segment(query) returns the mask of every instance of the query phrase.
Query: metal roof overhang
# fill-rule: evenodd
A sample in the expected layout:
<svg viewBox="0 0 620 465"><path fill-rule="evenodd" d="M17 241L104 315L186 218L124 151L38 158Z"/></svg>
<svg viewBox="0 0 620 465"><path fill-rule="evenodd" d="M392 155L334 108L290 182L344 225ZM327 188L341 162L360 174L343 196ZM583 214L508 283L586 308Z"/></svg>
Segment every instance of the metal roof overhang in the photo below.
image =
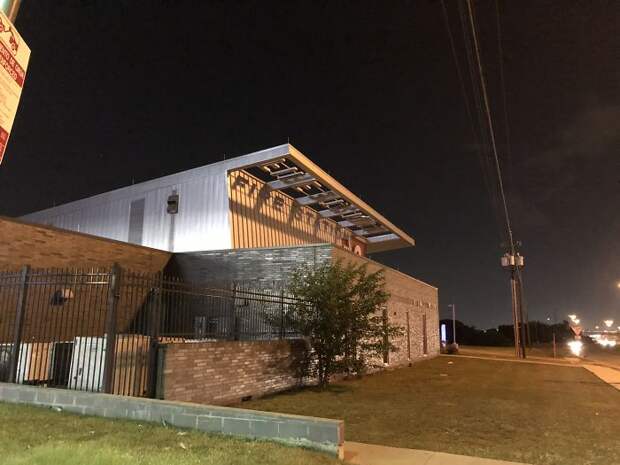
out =
<svg viewBox="0 0 620 465"><path fill-rule="evenodd" d="M359 239L366 244L367 253L372 253L414 246L415 240L384 217L328 174L290 144L285 144L262 152L266 155L263 160L255 155L248 159L248 164L229 168L229 170L243 169L253 174L257 174L271 189L281 191L293 197L300 205L312 208L326 218L332 219L342 226L350 230ZM240 162L246 157L239 157Z"/></svg>

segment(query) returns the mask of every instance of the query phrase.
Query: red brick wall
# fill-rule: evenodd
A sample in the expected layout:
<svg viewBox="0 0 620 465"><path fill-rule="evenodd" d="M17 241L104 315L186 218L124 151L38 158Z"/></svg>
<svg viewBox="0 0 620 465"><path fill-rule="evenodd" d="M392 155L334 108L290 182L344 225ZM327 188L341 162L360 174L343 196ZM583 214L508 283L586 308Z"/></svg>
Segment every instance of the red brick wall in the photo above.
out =
<svg viewBox="0 0 620 465"><path fill-rule="evenodd" d="M16 270L27 264L35 268L67 268L109 267L115 262L119 263L122 267L142 272L156 272L162 270L172 255L167 252L47 226L32 224L0 216L0 270Z"/></svg>
<svg viewBox="0 0 620 465"><path fill-rule="evenodd" d="M299 339L290 341L227 341L167 344L164 349L163 382L163 398L167 400L183 401L210 404L223 405L239 402L243 397L250 396L256 397L284 390L295 386L299 383L298 368L303 359L305 343Z"/></svg>

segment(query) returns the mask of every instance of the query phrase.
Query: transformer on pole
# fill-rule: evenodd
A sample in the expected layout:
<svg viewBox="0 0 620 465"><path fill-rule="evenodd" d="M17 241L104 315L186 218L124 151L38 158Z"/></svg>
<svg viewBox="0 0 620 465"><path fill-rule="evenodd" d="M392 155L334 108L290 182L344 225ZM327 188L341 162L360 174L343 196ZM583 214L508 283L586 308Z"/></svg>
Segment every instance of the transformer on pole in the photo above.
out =
<svg viewBox="0 0 620 465"><path fill-rule="evenodd" d="M502 267L510 271L511 294L513 322L515 346L515 354L517 358L526 358L525 348L526 334L523 311L522 299L521 270L524 265L524 257L517 252L512 253L508 252L501 257L501 263Z"/></svg>

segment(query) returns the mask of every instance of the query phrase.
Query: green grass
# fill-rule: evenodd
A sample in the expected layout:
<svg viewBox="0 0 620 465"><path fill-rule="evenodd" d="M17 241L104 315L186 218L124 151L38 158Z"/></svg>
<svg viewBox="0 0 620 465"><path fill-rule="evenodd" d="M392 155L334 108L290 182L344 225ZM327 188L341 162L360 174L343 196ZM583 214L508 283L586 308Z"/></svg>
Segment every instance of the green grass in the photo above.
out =
<svg viewBox="0 0 620 465"><path fill-rule="evenodd" d="M244 408L344 419L346 440L493 458L544 465L620 464L620 392L581 368L452 357L440 357L403 368L333 385L326 392L312 388L245 403Z"/></svg>
<svg viewBox="0 0 620 465"><path fill-rule="evenodd" d="M177 464L190 465L198 464L237 465L291 464L334 465L342 463L324 454L260 441L248 441L227 437L175 429L152 424L81 416L28 406L0 403L0 462L4 465L126 465L130 464L173 465Z"/></svg>

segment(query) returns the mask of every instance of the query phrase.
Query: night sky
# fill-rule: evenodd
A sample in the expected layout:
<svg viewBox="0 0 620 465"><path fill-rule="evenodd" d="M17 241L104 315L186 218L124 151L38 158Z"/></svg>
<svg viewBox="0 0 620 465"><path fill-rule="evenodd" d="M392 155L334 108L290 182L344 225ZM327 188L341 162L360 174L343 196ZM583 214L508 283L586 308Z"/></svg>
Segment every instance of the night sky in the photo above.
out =
<svg viewBox="0 0 620 465"><path fill-rule="evenodd" d="M0 215L16 216L123 186L290 141L323 168L417 240L417 246L372 257L440 288L440 316L448 316L447 303L455 302L460 320L483 328L511 322L508 279L499 265L501 234L483 178L476 142L468 119L439 1L349 2L65 1L24 0L16 25L32 51L25 87L4 163L0 167ZM620 156L620 2L551 0L500 2L511 157L505 143L494 1L475 1L483 57L516 237L523 242L525 291L531 320L576 313L591 327L605 317L620 317ZM466 66L457 3L446 0L461 66Z"/></svg>

